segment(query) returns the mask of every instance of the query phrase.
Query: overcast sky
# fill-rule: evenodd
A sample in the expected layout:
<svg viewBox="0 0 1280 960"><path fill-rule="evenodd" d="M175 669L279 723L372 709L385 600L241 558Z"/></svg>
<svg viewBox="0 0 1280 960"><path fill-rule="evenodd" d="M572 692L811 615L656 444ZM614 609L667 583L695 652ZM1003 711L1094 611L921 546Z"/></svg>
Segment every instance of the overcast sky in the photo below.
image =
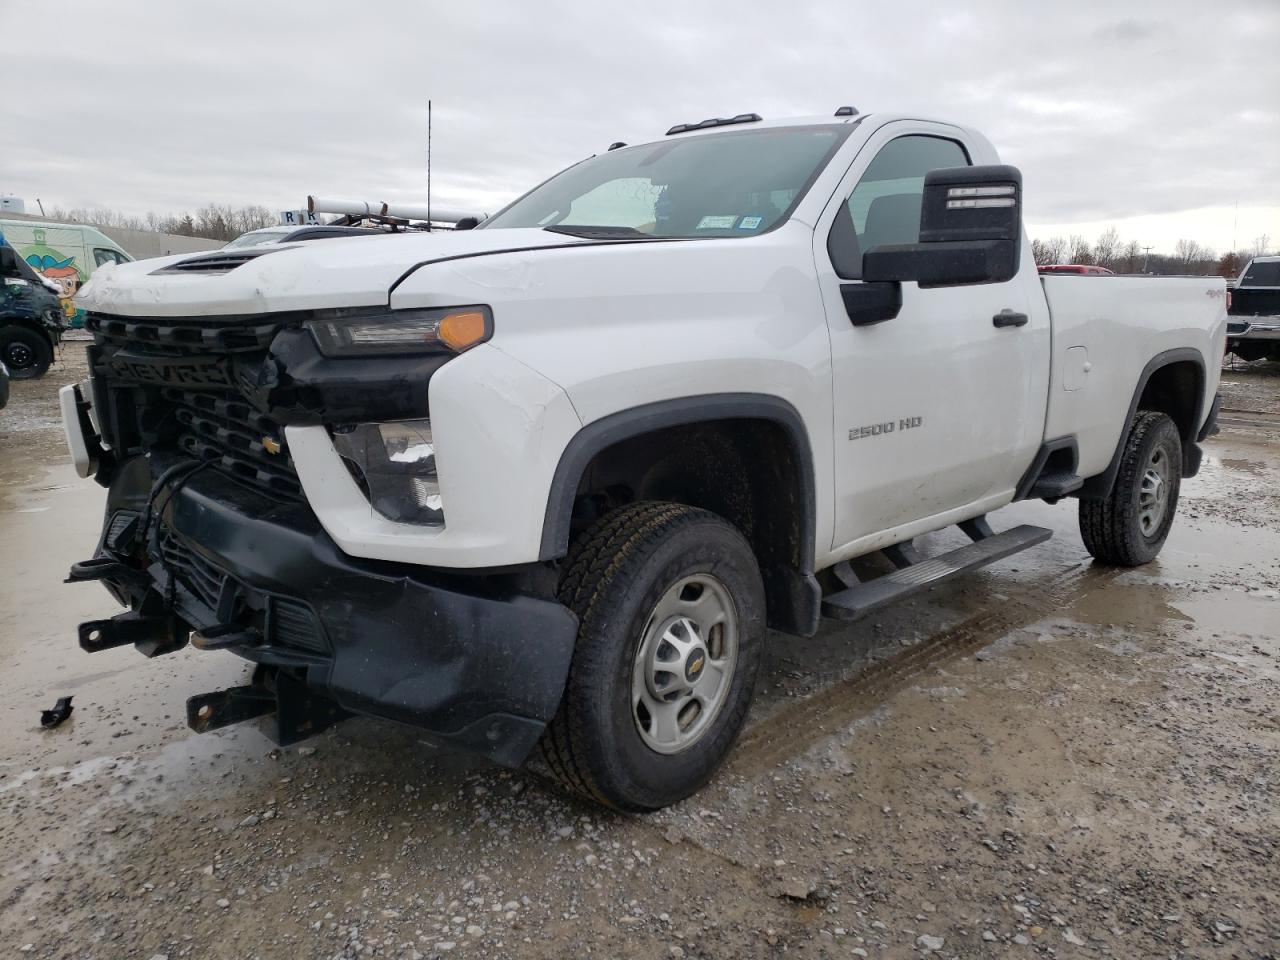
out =
<svg viewBox="0 0 1280 960"><path fill-rule="evenodd" d="M1266 232L1280 245L1280 2L1273 0L1106 2L774 2L763 0L638 2L266 2L104 2L0 0L0 190L49 207L105 206L132 212L177 212L213 202L297 208L309 194L376 200L425 200L426 101L434 100L433 201L490 212L547 175L618 140L635 143L660 136L671 123L754 110L768 118L829 112L846 103L865 111L911 111L976 126L1025 174L1026 218L1034 235L1096 233L1113 223L1124 237L1168 251L1183 236L1223 251Z"/></svg>

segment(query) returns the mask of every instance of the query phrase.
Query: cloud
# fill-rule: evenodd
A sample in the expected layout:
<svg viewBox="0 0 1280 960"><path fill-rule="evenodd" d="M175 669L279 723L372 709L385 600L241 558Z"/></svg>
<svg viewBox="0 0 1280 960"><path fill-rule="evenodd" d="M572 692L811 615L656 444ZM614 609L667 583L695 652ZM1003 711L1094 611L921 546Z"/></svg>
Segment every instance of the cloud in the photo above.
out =
<svg viewBox="0 0 1280 960"><path fill-rule="evenodd" d="M562 167L617 141L655 139L672 123L752 110L771 116L827 113L848 102L865 111L909 110L979 127L1026 176L1029 223L1120 222L1206 208L1280 206L1280 133L1274 94L1280 87L1280 7L1270 1L1131 3L1120 17L1114 3L1076 3L1069 10L1015 1L981 3L942 15L926 0L778 4L757 0L615 4L570 2L427 3L247 2L88 4L75 8L75 29L50 32L47 3L0 0L6 36L50 37L52 44L12 44L0 60L0 120L7 144L0 158L0 190L62 206L102 205L132 212L173 212L215 202L296 208L308 194L421 202L426 194L426 101L434 100L433 200L491 211ZM1139 238L1167 248L1180 234L1160 226L1161 236ZM1197 238L1224 249L1229 237Z"/></svg>

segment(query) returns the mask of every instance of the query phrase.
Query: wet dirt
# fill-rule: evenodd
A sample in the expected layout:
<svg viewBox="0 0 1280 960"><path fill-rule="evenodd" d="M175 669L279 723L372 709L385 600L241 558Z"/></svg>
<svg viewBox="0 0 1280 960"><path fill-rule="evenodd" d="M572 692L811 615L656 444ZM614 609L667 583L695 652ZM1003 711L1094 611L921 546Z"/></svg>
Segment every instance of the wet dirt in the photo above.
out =
<svg viewBox="0 0 1280 960"><path fill-rule="evenodd" d="M0 954L36 957L924 957L1276 957L1280 939L1280 378L1253 368L1226 372L1224 409L1239 411L1208 444L1202 475L1184 484L1179 519L1160 559L1132 572L1093 567L1077 536L1074 505L1018 504L993 517L997 529L1028 521L1054 528L1052 541L854 625L827 624L812 641L772 635L750 722L727 768L694 799L650 817L617 816L567 799L527 771L513 773L434 748L409 728L357 718L299 747L277 750L252 723L197 737L184 724L185 697L242 682L249 671L235 656L189 650L148 662L128 648L83 655L75 644L75 624L116 612L100 587L60 583L69 565L93 551L104 491L71 472L57 425L56 387L84 375L81 347L68 344L59 368L35 384L18 384L0 420L0 525L7 575L0 583ZM40 710L74 694L75 714L55 731L40 730ZM920 541L931 552L965 541L947 531Z"/></svg>

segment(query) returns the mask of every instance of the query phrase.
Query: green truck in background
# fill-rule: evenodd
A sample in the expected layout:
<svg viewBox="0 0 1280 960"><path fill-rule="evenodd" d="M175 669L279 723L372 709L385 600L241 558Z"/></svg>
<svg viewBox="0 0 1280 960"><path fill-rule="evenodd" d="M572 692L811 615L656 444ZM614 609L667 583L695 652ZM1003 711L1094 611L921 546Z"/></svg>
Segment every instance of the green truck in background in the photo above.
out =
<svg viewBox="0 0 1280 960"><path fill-rule="evenodd" d="M60 287L41 276L0 235L0 366L3 370L6 400L8 379L36 379L48 371L64 329L64 312L60 302Z"/></svg>
<svg viewBox="0 0 1280 960"><path fill-rule="evenodd" d="M74 328L83 326L83 311L74 306L73 297L78 289L96 269L106 263L131 262L134 258L98 229L88 225L15 218L0 220L0 243L6 243L17 251L18 255L38 273L61 288L60 298L67 325Z"/></svg>

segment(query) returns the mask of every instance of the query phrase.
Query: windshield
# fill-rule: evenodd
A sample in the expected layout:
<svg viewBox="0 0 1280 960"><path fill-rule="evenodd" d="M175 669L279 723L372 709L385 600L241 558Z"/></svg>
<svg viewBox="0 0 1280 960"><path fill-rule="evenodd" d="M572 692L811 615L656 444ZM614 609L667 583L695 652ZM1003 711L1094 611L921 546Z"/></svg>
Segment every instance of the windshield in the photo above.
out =
<svg viewBox="0 0 1280 960"><path fill-rule="evenodd" d="M264 229L247 232L225 244L223 249L256 245L281 241L291 232L292 228L282 229Z"/></svg>
<svg viewBox="0 0 1280 960"><path fill-rule="evenodd" d="M1280 286L1280 260L1273 261L1254 261L1248 267L1240 283L1241 286Z"/></svg>
<svg viewBox="0 0 1280 960"><path fill-rule="evenodd" d="M615 150L583 161L541 185L484 223L485 228L540 227L583 236L709 237L757 235L783 222L852 127L832 125L741 130L663 141Z"/></svg>

